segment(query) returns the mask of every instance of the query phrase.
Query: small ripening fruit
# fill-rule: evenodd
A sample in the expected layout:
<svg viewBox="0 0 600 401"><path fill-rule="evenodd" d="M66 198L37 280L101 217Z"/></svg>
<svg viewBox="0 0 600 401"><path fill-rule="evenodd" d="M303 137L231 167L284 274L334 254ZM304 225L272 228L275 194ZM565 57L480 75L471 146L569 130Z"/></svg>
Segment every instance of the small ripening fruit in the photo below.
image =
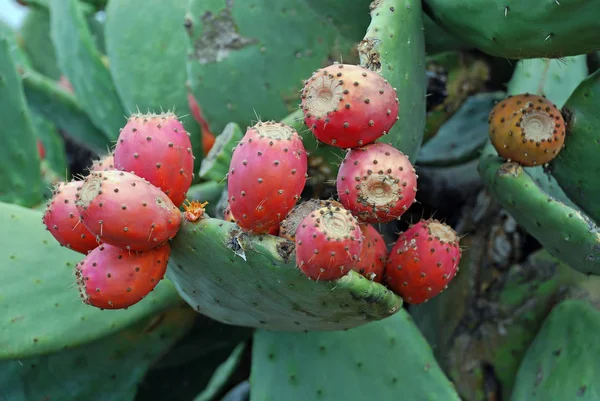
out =
<svg viewBox="0 0 600 401"><path fill-rule="evenodd" d="M296 249L296 261L297 265L307 277L313 280L329 281L338 279L347 274L356 264L363 247L362 234L357 219L348 211L342 208L333 206L328 206L313 211L303 219L296 231L295 241Z"/></svg>
<svg viewBox="0 0 600 401"><path fill-rule="evenodd" d="M451 227L434 219L420 221L401 234L389 254L385 270L385 282L391 290L402 297L405 302L412 304L420 304L434 297L444 290L452 279L456 276L461 255L458 236Z"/></svg>
<svg viewBox="0 0 600 401"><path fill-rule="evenodd" d="M310 199L301 203L297 204L280 224L279 236L294 242L296 231L299 225L307 215L316 210L327 206L331 206L343 208L342 204L334 200Z"/></svg>
<svg viewBox="0 0 600 401"><path fill-rule="evenodd" d="M407 156L390 145L383 143L375 143L348 151L338 171L336 186L340 202L349 210L362 221L373 223L384 223L400 218L415 201L417 188L417 176L413 167Z"/></svg>
<svg viewBox="0 0 600 401"><path fill-rule="evenodd" d="M380 233L370 224L364 223L359 225L363 236L363 244L362 251L359 257L359 262L352 268L357 272L367 278L375 282L382 283L387 256L387 248L384 240Z"/></svg>
<svg viewBox="0 0 600 401"><path fill-rule="evenodd" d="M104 171L115 170L114 161L114 157L113 153L109 153L103 157L98 160L94 160L91 168L90 171Z"/></svg>
<svg viewBox="0 0 600 401"><path fill-rule="evenodd" d="M544 165L556 157L564 146L565 134L565 124L562 113L554 104L544 97L527 93L509 97L496 104L489 115L489 134L491 142L500 156L506 160L516 162L524 166L531 166Z"/></svg>
<svg viewBox="0 0 600 401"><path fill-rule="evenodd" d="M37 145L38 153L40 160L44 160L45 158L46 153L45 148L41 140L38 139L37 141Z"/></svg>
<svg viewBox="0 0 600 401"><path fill-rule="evenodd" d="M174 237L178 231L181 223L181 213L171 200L159 189L148 182L132 173L113 170L104 172L91 172L85 180L78 192L77 208L84 223L88 229L105 243L130 250L142 251L154 248Z"/></svg>
<svg viewBox="0 0 600 401"><path fill-rule="evenodd" d="M232 213L230 208L228 204L224 211L224 215L223 219L229 222L236 223L236 220ZM279 232L279 226L272 226L267 233L268 234L272 235L277 236Z"/></svg>
<svg viewBox="0 0 600 401"><path fill-rule="evenodd" d="M114 161L116 169L134 173L143 178L166 193L176 206L180 206L183 202L193 179L194 161L191 142L188 134L174 113L163 113L161 114L135 114L130 117L120 133L114 152Z"/></svg>
<svg viewBox="0 0 600 401"><path fill-rule="evenodd" d="M302 107L305 123L313 133L317 139L325 143L341 148L353 148L371 143L387 133L398 119L399 104L395 89L379 74L360 66L343 64L334 64L318 70L306 81L302 91Z"/></svg>
<svg viewBox="0 0 600 401"><path fill-rule="evenodd" d="M239 227L255 233L266 233L277 227L295 205L305 187L307 176L307 155L300 136L293 128L282 123L270 122L260 122L254 126L249 128L243 138L236 146L231 159L228 178L229 207Z"/></svg>
<svg viewBox="0 0 600 401"><path fill-rule="evenodd" d="M66 183L62 182L57 184L54 190L53 196L48 205L43 217L43 222L52 235L61 245L80 253L85 254L94 249L99 245L95 235L88 230L81 220L76 205L77 193L79 188L83 185L83 181L73 181Z"/></svg>
<svg viewBox="0 0 600 401"><path fill-rule="evenodd" d="M152 291L164 276L170 254L170 245L166 243L161 246L142 252L135 252L124 250L114 246L103 244L88 254L85 259L76 266L75 273L81 297L84 303L103 309L122 309L133 305L140 301Z"/></svg>

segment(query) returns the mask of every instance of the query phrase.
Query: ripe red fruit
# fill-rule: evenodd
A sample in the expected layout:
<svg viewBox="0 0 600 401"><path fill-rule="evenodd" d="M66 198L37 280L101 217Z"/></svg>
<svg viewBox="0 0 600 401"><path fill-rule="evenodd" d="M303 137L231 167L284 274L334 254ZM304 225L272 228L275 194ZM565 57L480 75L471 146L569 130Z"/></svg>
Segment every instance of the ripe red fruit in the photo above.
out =
<svg viewBox="0 0 600 401"><path fill-rule="evenodd" d="M295 240L296 231L302 220L312 212L323 207L330 206L343 208L342 204L334 200L310 199L301 203L297 204L280 224L279 236L294 242Z"/></svg>
<svg viewBox="0 0 600 401"><path fill-rule="evenodd" d="M147 180L153 185L161 189L173 202L177 207L182 204L193 179L194 159L189 135L174 113L163 113L161 114L135 114L131 116L119 136L114 152L114 164L117 169L133 173Z"/></svg>
<svg viewBox="0 0 600 401"><path fill-rule="evenodd" d="M266 233L277 227L297 202L305 186L308 160L306 152L300 137L293 128L282 123L270 122L260 122L253 127L250 127L233 152L228 175L228 184L229 204L232 215L236 217L236 223L243 229L257 233Z"/></svg>
<svg viewBox="0 0 600 401"><path fill-rule="evenodd" d="M407 156L390 145L383 143L376 143L348 151L338 171L336 186L340 202L349 210L361 220L371 223L384 223L397 219L402 216L415 201L417 188L417 176L413 167Z"/></svg>
<svg viewBox="0 0 600 401"><path fill-rule="evenodd" d="M91 168L90 171L104 171L115 170L114 161L114 156L111 152L100 159L98 160L94 160Z"/></svg>
<svg viewBox="0 0 600 401"><path fill-rule="evenodd" d="M399 103L395 89L379 74L360 66L343 64L334 64L318 70L306 82L302 91L302 101L301 106L305 117L304 121L319 141L341 148L352 148L365 145L375 141L389 131L398 118Z"/></svg>
<svg viewBox="0 0 600 401"><path fill-rule="evenodd" d="M304 218L297 229L295 237L296 251L296 263L306 276L313 280L329 281L339 279L350 271L356 264L363 247L362 234L357 220L350 212L342 208L332 206L328 206L314 211Z"/></svg>
<svg viewBox="0 0 600 401"><path fill-rule="evenodd" d="M458 236L451 227L434 219L422 220L402 233L390 252L385 269L385 281L389 288L403 298L405 302L412 304L420 304L434 297L444 290L457 273L461 255Z"/></svg>
<svg viewBox="0 0 600 401"><path fill-rule="evenodd" d="M54 193L43 216L43 222L52 235L61 245L80 253L85 254L94 249L99 245L95 235L88 230L81 220L75 203L77 198L77 192L84 182L80 181L72 181L67 183L62 182L57 184L54 190Z"/></svg>
<svg viewBox="0 0 600 401"><path fill-rule="evenodd" d="M103 172L92 172L85 180L78 193L79 197L76 204L82 219L87 228L105 243L119 247L137 251L144 251L158 246L175 236L179 229L181 221L181 212L163 192L145 180L131 173L112 170Z"/></svg>
<svg viewBox="0 0 600 401"><path fill-rule="evenodd" d="M103 309L122 309L136 304L152 291L164 276L170 254L170 245L166 243L161 246L142 252L135 252L124 250L114 246L103 244L90 253L87 257L76 266L75 274L81 297L84 303Z"/></svg>
<svg viewBox="0 0 600 401"><path fill-rule="evenodd" d="M202 136L203 151L205 156L207 155L214 144L216 140L215 136L211 131L209 125L204 117L200 108L194 96L190 93L188 93L188 105L191 111L194 118L199 124L201 126Z"/></svg>
<svg viewBox="0 0 600 401"><path fill-rule="evenodd" d="M387 248L384 240L380 233L370 224L360 224L361 231L363 236L363 245L361 254L359 256L359 260L353 269L365 277L375 282L381 283L383 279L384 271L387 258Z"/></svg>
<svg viewBox="0 0 600 401"><path fill-rule="evenodd" d="M238 223L237 222L231 211L229 205L225 208L224 213L224 220L229 222L236 223ZM277 236L279 232L279 226L272 226L267 233L268 234L272 235Z"/></svg>
<svg viewBox="0 0 600 401"><path fill-rule="evenodd" d="M37 147L38 153L40 160L44 160L45 158L46 153L45 148L41 140L38 139L37 142Z"/></svg>

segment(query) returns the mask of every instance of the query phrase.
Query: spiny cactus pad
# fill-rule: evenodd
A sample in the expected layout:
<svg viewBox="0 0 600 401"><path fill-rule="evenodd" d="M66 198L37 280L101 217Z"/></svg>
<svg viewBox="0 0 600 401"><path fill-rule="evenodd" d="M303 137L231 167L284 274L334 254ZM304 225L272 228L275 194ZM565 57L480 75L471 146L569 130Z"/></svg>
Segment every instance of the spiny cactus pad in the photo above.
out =
<svg viewBox="0 0 600 401"><path fill-rule="evenodd" d="M401 308L402 300L386 288L363 277L353 271L339 280L329 282L309 280L296 266L292 242L284 239L267 235L259 236L243 233L234 223L212 218L204 218L195 223L185 222L172 243L172 251L167 275L176 285L182 297L197 311L221 322L237 325L289 331L314 330L339 330L357 326L392 315Z"/></svg>
<svg viewBox="0 0 600 401"><path fill-rule="evenodd" d="M459 401L459 397L436 361L430 347L406 311L402 310L395 315L386 319L346 331L331 332L295 333L259 330L255 333L252 359L251 390L250 401L272 401L276 400L297 401L312 400L333 401L343 400L354 401L371 399L381 401L414 400Z"/></svg>
<svg viewBox="0 0 600 401"><path fill-rule="evenodd" d="M12 204L0 203L0 242L5 250L0 269L0 359L24 358L72 347L106 336L181 301L172 284L163 280L144 301L127 310L103 311L84 305L81 301L75 283L74 267L82 259L82 255L60 246L40 222L43 212L31 210Z"/></svg>

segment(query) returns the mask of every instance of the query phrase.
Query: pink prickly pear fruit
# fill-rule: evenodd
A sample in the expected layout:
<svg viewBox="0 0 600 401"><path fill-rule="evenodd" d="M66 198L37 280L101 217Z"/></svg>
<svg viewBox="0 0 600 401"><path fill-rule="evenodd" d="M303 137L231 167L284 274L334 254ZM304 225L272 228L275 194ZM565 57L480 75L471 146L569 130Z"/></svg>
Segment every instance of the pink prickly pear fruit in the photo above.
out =
<svg viewBox="0 0 600 401"><path fill-rule="evenodd" d="M114 163L114 155L113 153L109 153L103 157L98 160L94 160L92 164L91 171L105 171L114 170L116 169Z"/></svg>
<svg viewBox="0 0 600 401"><path fill-rule="evenodd" d="M143 252L134 252L123 250L118 247L105 244L101 245L87 255L85 259L78 264L75 269L76 279L83 302L101 309L121 309L129 307L139 302L152 291L164 276L170 254L170 246L168 242L160 246Z"/></svg>
<svg viewBox="0 0 600 401"><path fill-rule="evenodd" d="M361 230L357 219L348 211L340 207L328 206L314 211L304 218L297 229L295 234L296 254L296 261L297 265L307 277L313 280L329 281L338 279L347 274L356 264L362 251L363 243Z"/></svg>
<svg viewBox="0 0 600 401"><path fill-rule="evenodd" d="M89 230L97 236L105 243L134 251L145 251L156 247L174 237L178 231L181 223L181 212L167 196L162 191L145 180L132 173L113 170L102 172L91 172L85 180L78 192L79 197L76 204L83 222Z"/></svg>
<svg viewBox="0 0 600 401"><path fill-rule="evenodd" d="M387 133L398 119L399 103L396 91L381 75L358 65L336 64L317 70L305 83L301 94L302 100L301 105L304 115L305 123L313 133L317 139L327 144L342 148L352 148L362 146L373 142Z"/></svg>
<svg viewBox="0 0 600 401"><path fill-rule="evenodd" d="M417 176L414 168L406 155L388 144L382 143L376 143L349 150L342 162L338 172L336 183L337 192L341 203L361 220L370 223L384 223L400 218L416 200L417 184Z"/></svg>
<svg viewBox="0 0 600 401"><path fill-rule="evenodd" d="M359 260L353 269L365 277L375 282L381 283L383 280L384 271L387 258L387 248L384 240L380 233L371 225L363 223L360 226L363 237L363 245L361 254L359 256Z"/></svg>
<svg viewBox="0 0 600 401"><path fill-rule="evenodd" d="M76 207L76 202L78 189L82 186L83 181L72 181L67 183L61 182L55 186L53 195L43 216L42 221L55 239L63 246L80 253L85 254L94 249L99 245L95 235L88 230L81 220L79 213Z"/></svg>
<svg viewBox="0 0 600 401"><path fill-rule="evenodd" d="M306 152L301 139L295 129L282 123L270 122L260 122L248 130L233 152L228 175L228 200L231 212L242 229L256 233L267 233L277 227L299 200L306 183L308 162Z"/></svg>
<svg viewBox="0 0 600 401"><path fill-rule="evenodd" d="M459 246L459 237L451 227L434 219L420 221L401 234L389 254L385 270L385 282L392 291L399 295L409 304L420 304L434 297L446 289L451 280L456 276L461 256L461 250Z"/></svg>
<svg viewBox="0 0 600 401"><path fill-rule="evenodd" d="M223 219L228 222L237 223L236 219L233 215L229 206L228 205L224 211L224 215ZM280 233L279 232L280 227L278 226L272 226L267 233L268 234L276 236Z"/></svg>
<svg viewBox="0 0 600 401"><path fill-rule="evenodd" d="M176 206L180 206L184 201L188 190L193 180L194 158L190 139L182 124L175 114L169 112L160 114L133 114L121 131L114 152L114 162L116 169L135 173L163 191L173 202Z"/></svg>

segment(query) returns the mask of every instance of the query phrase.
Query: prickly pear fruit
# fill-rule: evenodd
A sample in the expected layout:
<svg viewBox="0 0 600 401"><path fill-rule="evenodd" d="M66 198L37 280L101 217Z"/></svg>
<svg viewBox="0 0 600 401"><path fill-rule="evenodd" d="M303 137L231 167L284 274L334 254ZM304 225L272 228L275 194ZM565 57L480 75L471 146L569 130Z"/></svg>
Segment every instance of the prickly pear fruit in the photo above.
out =
<svg viewBox="0 0 600 401"><path fill-rule="evenodd" d="M405 302L412 304L420 304L434 297L444 290L452 279L456 276L461 255L458 236L451 227L434 219L425 220L423 219L401 234L389 254L385 270L385 282L390 289L403 298Z"/></svg>
<svg viewBox="0 0 600 401"><path fill-rule="evenodd" d="M303 219L315 210L325 207L330 206L343 208L342 204L334 200L310 199L301 203L297 204L280 224L279 235L281 237L291 241L295 241L296 230Z"/></svg>
<svg viewBox="0 0 600 401"><path fill-rule="evenodd" d="M98 160L94 160L90 169L92 171L104 171L115 170L114 159L114 155L113 153L109 153Z"/></svg>
<svg viewBox="0 0 600 401"><path fill-rule="evenodd" d="M362 221L373 223L379 222L384 223L397 219L402 216L415 201L417 188L417 176L414 168L406 155L388 144L382 143L376 143L349 150L342 162L338 172L336 183L337 190L340 202L349 210Z"/></svg>
<svg viewBox="0 0 600 401"><path fill-rule="evenodd" d="M173 202L177 206L182 205L193 178L194 162L189 135L175 114L169 112L160 114L133 114L121 131L114 152L114 162L117 169L133 173L147 180L153 185L161 189Z"/></svg>
<svg viewBox="0 0 600 401"><path fill-rule="evenodd" d="M193 94L188 93L188 105L192 113L192 115L201 127L202 134L202 138L203 152L206 157L213 146L216 140L215 135L211 131L209 125L204 117L202 112Z"/></svg>
<svg viewBox="0 0 600 401"><path fill-rule="evenodd" d="M295 129L282 123L270 122L261 122L249 128L243 138L237 145L233 153L228 174L228 185L229 205L239 227L257 233L266 233L279 225L300 198L307 179L307 155L301 139Z"/></svg>
<svg viewBox="0 0 600 401"><path fill-rule="evenodd" d="M94 249L99 245L95 235L88 230L81 220L76 205L78 189L83 185L83 181L73 181L66 183L63 182L56 184L53 195L43 216L43 222L52 235L61 245L80 253L85 254Z"/></svg>
<svg viewBox="0 0 600 401"><path fill-rule="evenodd" d="M306 276L313 280L329 281L338 279L348 273L356 264L363 247L362 234L357 220L349 211L339 207L328 206L313 211L303 219L296 231L295 241L296 247L296 263Z"/></svg>
<svg viewBox="0 0 600 401"><path fill-rule="evenodd" d="M132 173L113 170L102 172L91 172L85 180L78 192L79 196L76 205L84 224L88 229L105 243L134 251L145 251L156 247L174 237L179 229L181 221L181 213L171 200L159 189L148 182Z"/></svg>
<svg viewBox="0 0 600 401"><path fill-rule="evenodd" d="M37 147L38 153L40 160L41 160L45 159L46 151L44 146L41 140L38 139L37 142Z"/></svg>
<svg viewBox="0 0 600 401"><path fill-rule="evenodd" d="M359 225L363 236L363 245L361 254L359 256L359 260L353 269L365 277L375 282L381 283L383 279L384 271L387 258L387 248L384 240L380 233L370 224L364 223Z"/></svg>
<svg viewBox="0 0 600 401"><path fill-rule="evenodd" d="M302 101L301 106L305 116L304 121L317 139L325 143L341 148L352 148L365 145L373 142L388 132L398 118L399 105L396 90L379 74L360 66L343 64L334 64L318 70L306 81L301 94Z"/></svg>
<svg viewBox="0 0 600 401"><path fill-rule="evenodd" d="M237 222L231 211L231 209L229 205L225 208L224 213L224 220L230 222L235 223ZM267 233L268 234L272 235L277 236L279 232L279 226L272 226Z"/></svg>
<svg viewBox="0 0 600 401"><path fill-rule="evenodd" d="M103 309L120 309L129 307L140 301L153 290L164 276L170 254L170 246L168 242L160 246L143 252L134 252L123 250L118 247L105 244L101 245L87 255L85 259L76 266L75 274L81 297L84 303Z"/></svg>
<svg viewBox="0 0 600 401"><path fill-rule="evenodd" d="M489 120L489 134L491 142L500 156L506 160L516 162L524 166L530 166L543 165L555 158L563 147L565 138L565 123L561 111L545 97L526 93L509 97L496 104L490 113Z"/></svg>

